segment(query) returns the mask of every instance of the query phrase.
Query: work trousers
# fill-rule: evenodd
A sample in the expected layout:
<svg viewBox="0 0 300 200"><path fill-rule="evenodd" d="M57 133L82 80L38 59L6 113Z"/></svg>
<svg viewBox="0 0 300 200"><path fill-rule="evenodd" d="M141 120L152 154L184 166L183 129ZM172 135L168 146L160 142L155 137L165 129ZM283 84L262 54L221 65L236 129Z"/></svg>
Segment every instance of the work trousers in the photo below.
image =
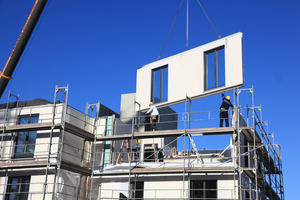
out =
<svg viewBox="0 0 300 200"><path fill-rule="evenodd" d="M221 108L220 115L220 127L223 127L223 121L225 118L226 127L229 127L228 112L227 110L222 110Z"/></svg>
<svg viewBox="0 0 300 200"><path fill-rule="evenodd" d="M150 118L151 126L151 131L156 131L157 130L156 125L157 120L157 116L151 116ZM155 117L155 119L153 118Z"/></svg>

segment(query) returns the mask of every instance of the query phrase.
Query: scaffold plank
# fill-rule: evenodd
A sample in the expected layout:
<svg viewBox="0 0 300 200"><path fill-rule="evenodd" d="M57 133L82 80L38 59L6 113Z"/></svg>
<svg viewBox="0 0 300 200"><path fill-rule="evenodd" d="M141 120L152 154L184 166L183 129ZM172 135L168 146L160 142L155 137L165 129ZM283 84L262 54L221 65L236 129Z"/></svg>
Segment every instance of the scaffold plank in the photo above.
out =
<svg viewBox="0 0 300 200"><path fill-rule="evenodd" d="M268 197L276 200L280 200L280 198L276 192L271 188L269 184L265 181L264 180L258 172L257 174L257 184L261 190L265 192ZM256 183L254 170L250 169L252 170L243 169L243 171L252 181L252 182Z"/></svg>
<svg viewBox="0 0 300 200"><path fill-rule="evenodd" d="M21 169L32 168L43 168L47 166L57 166L57 162L52 162L48 163L47 160L38 160L22 161L18 161L20 160L13 162L6 162L0 163L0 168L3 169L18 169L23 168ZM81 165L74 164L70 162L63 160L61 162L61 168L67 170L85 175L90 176L92 172L91 169L84 167L79 166Z"/></svg>
<svg viewBox="0 0 300 200"><path fill-rule="evenodd" d="M200 133L204 135L213 135L232 134L235 128L231 127L220 127L218 128L203 128L191 129L187 129L163 130L152 131L140 132L134 132L133 135L129 134L123 135L119 135L105 136L97 137L97 141L122 140L129 139L133 138L134 139L157 138L168 137L178 137L185 134L186 133Z"/></svg>
<svg viewBox="0 0 300 200"><path fill-rule="evenodd" d="M187 173L233 173L234 171L234 167L185 167L187 168L181 167L166 167L162 168L135 168L131 170L131 174L165 174L172 173L170 174L183 173L184 171ZM129 171L123 172L125 171L117 171L115 172L108 172L98 173L94 173L94 176L107 176L124 175L128 175Z"/></svg>
<svg viewBox="0 0 300 200"><path fill-rule="evenodd" d="M63 129L63 125L61 124L53 124L50 122L46 123L37 123L27 124L9 125L4 127L5 133L9 133L27 131L34 131L47 130L51 130L51 128L58 129ZM91 133L75 126L69 123L65 122L65 131L69 132L82 138L84 138L90 141L93 141L94 139L94 135ZM3 127L0 127L0 132L3 132Z"/></svg>
<svg viewBox="0 0 300 200"><path fill-rule="evenodd" d="M39 123L27 124L11 125L5 126L4 130L9 133L14 132L31 131L48 130L50 130L53 124L50 122L48 123ZM61 127L61 124L57 124L53 125L56 126L53 128L57 129ZM1 127L0 129L1 133L3 131L3 127Z"/></svg>
<svg viewBox="0 0 300 200"><path fill-rule="evenodd" d="M10 162L6 162L0 163L0 168L3 169L11 169L24 168L28 168L45 167L47 164L47 160L41 161L31 160L33 161L20 161Z"/></svg>
<svg viewBox="0 0 300 200"><path fill-rule="evenodd" d="M256 131L253 131L251 127L243 127L242 130L243 135L245 136L247 140L250 144L254 144L254 140L256 144L261 144L262 142L261 138L260 137ZM255 140L253 139L255 138ZM255 137L254 136L255 134Z"/></svg>
<svg viewBox="0 0 300 200"><path fill-rule="evenodd" d="M81 174L88 176L90 176L92 172L92 170L88 168L79 166L79 165L74 164L70 162L63 160L61 162L61 168L67 170Z"/></svg>
<svg viewBox="0 0 300 200"><path fill-rule="evenodd" d="M80 137L85 139L89 141L93 141L95 137L94 136L93 134L88 131L82 129L69 123L65 122L65 131L69 132Z"/></svg>
<svg viewBox="0 0 300 200"><path fill-rule="evenodd" d="M268 170L268 173L273 174L278 174L280 173L272 157L267 155L269 155L269 154L267 150L264 145L260 147L257 150L257 152L261 155L263 159L264 165Z"/></svg>

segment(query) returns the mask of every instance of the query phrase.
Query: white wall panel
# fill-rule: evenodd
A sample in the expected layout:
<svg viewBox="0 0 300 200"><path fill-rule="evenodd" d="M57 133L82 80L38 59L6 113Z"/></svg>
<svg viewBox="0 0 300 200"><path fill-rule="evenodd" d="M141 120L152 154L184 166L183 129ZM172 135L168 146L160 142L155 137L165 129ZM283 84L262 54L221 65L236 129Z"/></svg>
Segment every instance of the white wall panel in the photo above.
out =
<svg viewBox="0 0 300 200"><path fill-rule="evenodd" d="M192 99L199 98L218 92L225 90L241 87L243 86L243 72L242 49L242 33L240 32L229 36L181 53L146 65L137 70L136 102L141 103L141 109L148 108L148 104L151 100L151 92L152 70L158 68L168 65L168 101L157 103L157 106L162 107L170 105L185 100L186 95ZM211 89L205 91L205 85L204 83L205 79L204 52L220 47L220 46L224 46L225 70L225 85Z"/></svg>

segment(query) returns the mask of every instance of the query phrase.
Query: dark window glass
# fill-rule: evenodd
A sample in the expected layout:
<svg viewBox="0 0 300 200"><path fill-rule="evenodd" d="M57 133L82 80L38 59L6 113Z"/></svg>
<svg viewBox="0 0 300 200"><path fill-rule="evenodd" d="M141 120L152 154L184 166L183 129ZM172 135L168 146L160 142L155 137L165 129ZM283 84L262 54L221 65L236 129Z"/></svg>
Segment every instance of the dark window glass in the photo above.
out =
<svg viewBox="0 0 300 200"><path fill-rule="evenodd" d="M190 195L191 199L196 200L210 199L211 200L217 199L217 181L215 180L211 180L209 181L191 181L191 186Z"/></svg>
<svg viewBox="0 0 300 200"><path fill-rule="evenodd" d="M216 71L215 66L215 53L213 52L211 53L209 53L206 55L207 59L207 89L215 88L215 75Z"/></svg>
<svg viewBox="0 0 300 200"><path fill-rule="evenodd" d="M15 158L32 157L33 157L35 148L36 139L37 135L37 131L29 131L25 132L21 132L17 133L16 137L15 146ZM38 123L39 117L38 115L33 115L35 116L20 116L19 119L19 123L20 125L25 124Z"/></svg>
<svg viewBox="0 0 300 200"><path fill-rule="evenodd" d="M147 144L145 144L144 147L144 162L155 162L155 153L153 147L153 145ZM158 145L156 144L155 144L156 146Z"/></svg>
<svg viewBox="0 0 300 200"><path fill-rule="evenodd" d="M217 84L218 88L220 86L224 86L225 84L225 57L224 48L217 51L217 74L218 72L217 77L218 79Z"/></svg>
<svg viewBox="0 0 300 200"><path fill-rule="evenodd" d="M162 101L167 101L168 99L168 68L166 67L162 69L162 96L161 94Z"/></svg>
<svg viewBox="0 0 300 200"><path fill-rule="evenodd" d="M26 200L28 199L28 195L30 183L30 177L9 177L7 186L5 200Z"/></svg>
<svg viewBox="0 0 300 200"><path fill-rule="evenodd" d="M129 198L133 198L137 200L141 200L143 199L144 187L144 182L132 182L130 183L131 197Z"/></svg>
<svg viewBox="0 0 300 200"><path fill-rule="evenodd" d="M221 46L221 47L208 51L204 53L205 67L205 90L206 90L218 87L225 85L225 55L224 46Z"/></svg>
<svg viewBox="0 0 300 200"><path fill-rule="evenodd" d="M151 100L154 104L155 103L166 101L168 100L168 66L162 66L164 67L157 68L152 70L152 91Z"/></svg>
<svg viewBox="0 0 300 200"><path fill-rule="evenodd" d="M248 192L247 191L245 192L246 194L245 193L246 200L250 200L250 196Z"/></svg>

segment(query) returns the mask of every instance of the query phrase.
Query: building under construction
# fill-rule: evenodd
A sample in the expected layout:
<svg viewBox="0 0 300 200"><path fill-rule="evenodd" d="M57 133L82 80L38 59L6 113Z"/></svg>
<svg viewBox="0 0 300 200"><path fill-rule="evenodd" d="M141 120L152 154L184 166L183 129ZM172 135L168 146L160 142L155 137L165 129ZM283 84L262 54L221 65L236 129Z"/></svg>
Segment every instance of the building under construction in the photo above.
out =
<svg viewBox="0 0 300 200"><path fill-rule="evenodd" d="M7 103L2 105L0 112L1 134L1 155L0 196L4 199L88 199L92 200L121 199L223 199L232 199L241 200L252 199L263 200L267 199L284 200L284 195L281 150L280 145L274 141L274 134L269 134L268 125L262 118L262 106L255 106L253 88L243 88L242 43L242 33L238 33L173 56L147 65L137 70L137 80L136 93L122 95L120 115L99 103L86 105L86 112L80 112L67 104L69 87L55 87L54 102L39 99L28 101L19 101L19 96L9 94ZM233 107L229 115L230 127L219 127L219 110L210 111L200 110L192 113L192 101L220 93L224 91L232 91ZM217 149L199 149L196 137L216 138L228 135L228 146ZM150 101L159 109L156 131L150 131L149 115L144 114ZM184 113L176 112L169 106L180 103L185 106ZM245 93L250 94L249 105L241 105L241 99ZM184 149L179 149L178 141L183 141ZM62 93L64 98L59 102L58 93Z"/></svg>

